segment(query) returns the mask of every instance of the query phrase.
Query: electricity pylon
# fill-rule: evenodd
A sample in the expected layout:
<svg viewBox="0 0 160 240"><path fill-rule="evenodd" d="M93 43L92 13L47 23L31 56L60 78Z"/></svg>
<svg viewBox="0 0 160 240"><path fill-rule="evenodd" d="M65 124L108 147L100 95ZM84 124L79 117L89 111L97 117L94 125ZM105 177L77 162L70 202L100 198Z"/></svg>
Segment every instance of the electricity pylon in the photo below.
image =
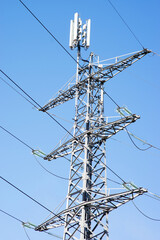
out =
<svg viewBox="0 0 160 240"><path fill-rule="evenodd" d="M64 227L64 232L63 239L67 240L71 239L76 240L87 240L91 239L95 240L108 239L108 214L113 210L142 194L148 191L146 189L133 187L124 192L108 195L107 190L107 182L106 143L105 141L141 117L135 114L131 114L113 122L108 122L104 114L104 86L106 82L122 71L127 68L151 51L144 49L122 60L116 62L106 67L102 65L94 64L94 54L91 53L88 61L85 60L85 65L82 65L84 61L80 57L80 51L81 47L89 48L90 38L90 19L82 27L82 22L77 12L73 21L71 21L70 46L72 49L77 48L77 64L76 83L72 86L59 92L57 97L53 99L40 110L46 111L70 100L75 98L75 110L74 129L72 137L68 134L69 139L65 140L59 147L43 158L46 160L50 160L63 157L72 159L71 160L66 209L56 214L51 218L37 227L36 230L41 231L45 231L49 229L60 227Z"/></svg>

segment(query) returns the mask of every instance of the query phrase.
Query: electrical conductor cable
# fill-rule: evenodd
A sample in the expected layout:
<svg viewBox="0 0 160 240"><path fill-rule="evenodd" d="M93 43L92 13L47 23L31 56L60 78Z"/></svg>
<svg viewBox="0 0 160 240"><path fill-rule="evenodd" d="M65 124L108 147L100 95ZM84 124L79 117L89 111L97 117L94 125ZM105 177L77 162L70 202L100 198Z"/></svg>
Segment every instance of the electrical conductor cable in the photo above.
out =
<svg viewBox="0 0 160 240"><path fill-rule="evenodd" d="M1 125L0 128L6 132L21 143L31 150L32 150L32 152L34 156L37 163L46 171L50 174L53 175L53 176L58 178L61 179L65 180L69 180L69 179L56 174L55 174L47 169L39 162L34 153L35 151L35 150L19 138L17 137L9 131L3 127Z"/></svg>
<svg viewBox="0 0 160 240"><path fill-rule="evenodd" d="M74 61L75 62L81 67L81 66L77 61L69 52L59 41L49 30L46 26L45 28L45 26L35 15L24 3L23 1L19 0L19 1L26 9L38 22L50 35L63 49Z"/></svg>
<svg viewBox="0 0 160 240"><path fill-rule="evenodd" d="M108 1L115 11L119 16L123 22L132 34L137 41L141 46L144 50L144 47L137 37L131 29L127 23L116 8L110 0L108 0Z"/></svg>

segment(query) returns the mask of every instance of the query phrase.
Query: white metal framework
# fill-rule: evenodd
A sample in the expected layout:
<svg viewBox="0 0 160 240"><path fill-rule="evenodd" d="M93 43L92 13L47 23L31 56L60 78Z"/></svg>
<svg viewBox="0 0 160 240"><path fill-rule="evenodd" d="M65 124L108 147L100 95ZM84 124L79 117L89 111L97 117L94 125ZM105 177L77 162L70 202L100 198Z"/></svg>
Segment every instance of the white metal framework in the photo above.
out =
<svg viewBox="0 0 160 240"><path fill-rule="evenodd" d="M107 239L108 233L108 213L147 191L142 188L132 188L127 191L111 195L107 195L107 182L106 144L106 140L125 128L125 127L139 119L139 116L132 114L124 117L119 120L112 122L107 122L104 113L104 83L137 61L151 51L144 49L124 59L106 67L94 65L94 54L91 52L89 62L81 68L79 64L80 50L78 46L76 83L71 87L66 90L60 92L57 97L44 106L40 111L46 111L74 98L75 98L75 113L73 137L63 142L60 146L45 157L44 160L50 160L62 157L70 157L71 160L66 209L60 212L50 219L38 226L35 230L44 231L53 228L64 227L64 231L63 240L89 240L91 239L96 240ZM73 48L79 45L79 42L74 41L78 36L76 35L79 22L80 22L77 12L74 19L71 23L71 37L70 46Z"/></svg>

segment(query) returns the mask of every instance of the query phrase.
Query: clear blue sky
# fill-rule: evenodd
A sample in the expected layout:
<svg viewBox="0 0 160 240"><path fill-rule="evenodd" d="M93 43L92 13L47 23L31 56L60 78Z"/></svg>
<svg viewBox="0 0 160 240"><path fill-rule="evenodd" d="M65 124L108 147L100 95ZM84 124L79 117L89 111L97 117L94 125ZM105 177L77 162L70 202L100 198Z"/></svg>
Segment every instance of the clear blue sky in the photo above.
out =
<svg viewBox="0 0 160 240"><path fill-rule="evenodd" d="M0 29L1 33L0 44L0 65L2 69L36 100L43 105L73 76L76 70L76 64L22 6L18 0L1 0L0 5L1 10L0 19ZM68 46L70 21L77 10L83 20L91 18L91 45L88 51L81 54L85 57L92 51L99 56L101 60L142 49L115 12L107 0L67 1L36 0L32 1L24 0L28 6L75 58L77 51L71 51ZM140 115L142 118L128 128L133 133L154 145L160 147L159 111L160 93L159 71L160 61L160 56L150 54L108 82L105 89L121 106L126 105L132 112ZM33 197L52 210L64 199L67 193L68 182L53 177L43 170L36 162L30 150L5 133L0 129L0 149L1 161L0 174ZM1 81L0 82L0 105L1 115L0 124L34 148L39 148L48 154L66 132L43 113L39 112ZM160 151L153 149L143 152L136 149L130 141L124 131L113 137L119 141L107 140L107 159L108 165L123 178L160 195L160 176L159 172L160 166ZM158 0L126 1L111 0L113 3L144 46L160 54L160 17L159 12L160 4ZM109 214L109 231L111 240L143 240L160 239L160 222L151 221L140 214L131 202ZM0 208L25 221L29 221L37 225L44 221L48 214L45 210L34 203L1 180L0 181ZM6 240L15 239L27 239L21 224L6 216L0 212L0 239ZM160 202L146 197L142 196L134 200L138 207L146 214L151 217L160 219ZM69 171L69 163L62 159L50 162L44 162L40 159L41 163L52 172L68 177ZM74 100L55 109L52 113L71 121L74 115ZM115 111L116 106L105 96L105 116L117 115ZM45 234L27 230L31 240L52 239L52 237ZM59 120L67 129L71 128L72 124ZM62 236L62 232L54 230L53 232ZM108 173L110 178L117 180L115 176ZM145 147L139 142L135 142L141 147ZM118 186L112 184L113 188Z"/></svg>

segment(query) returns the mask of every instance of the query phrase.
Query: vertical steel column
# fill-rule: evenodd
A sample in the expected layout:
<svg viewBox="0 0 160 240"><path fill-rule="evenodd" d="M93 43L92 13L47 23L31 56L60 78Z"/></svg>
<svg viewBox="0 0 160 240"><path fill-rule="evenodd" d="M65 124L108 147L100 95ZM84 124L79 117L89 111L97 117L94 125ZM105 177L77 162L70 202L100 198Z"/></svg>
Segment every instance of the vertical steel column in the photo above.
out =
<svg viewBox="0 0 160 240"><path fill-rule="evenodd" d="M89 134L86 134L85 139L85 143L84 154L85 152L84 163L83 181L82 196L82 201L85 202L90 201L91 199L91 194L90 189L91 191L92 172L92 161L90 145L90 138ZM90 206L85 206L82 208L81 225L81 238L79 239L84 240L84 239L88 240L90 239L91 231L90 233L91 225L90 215L91 216L90 210ZM90 126L91 108L91 79L89 76L88 81L87 92L86 115L86 117L85 121L86 127L86 131L90 130ZM89 75L90 76L92 72L93 54L91 54L90 59L89 71Z"/></svg>
<svg viewBox="0 0 160 240"><path fill-rule="evenodd" d="M77 120L78 110L78 89L76 89L75 100L75 115L73 131L73 136L76 137ZM69 208L69 201L70 191L70 187L72 184L72 171L73 157L73 153L71 156L71 163L70 167L71 165L69 176L69 180L68 191L67 198L66 209ZM77 61L76 78L76 85L79 81L79 68L80 52L80 47L78 44L77 51ZM66 240L67 229L67 225L65 225L64 233L63 238L63 240ZM72 148L72 153L74 150L74 144L75 144L73 141ZM67 220L68 216L66 215L65 220L67 224Z"/></svg>

